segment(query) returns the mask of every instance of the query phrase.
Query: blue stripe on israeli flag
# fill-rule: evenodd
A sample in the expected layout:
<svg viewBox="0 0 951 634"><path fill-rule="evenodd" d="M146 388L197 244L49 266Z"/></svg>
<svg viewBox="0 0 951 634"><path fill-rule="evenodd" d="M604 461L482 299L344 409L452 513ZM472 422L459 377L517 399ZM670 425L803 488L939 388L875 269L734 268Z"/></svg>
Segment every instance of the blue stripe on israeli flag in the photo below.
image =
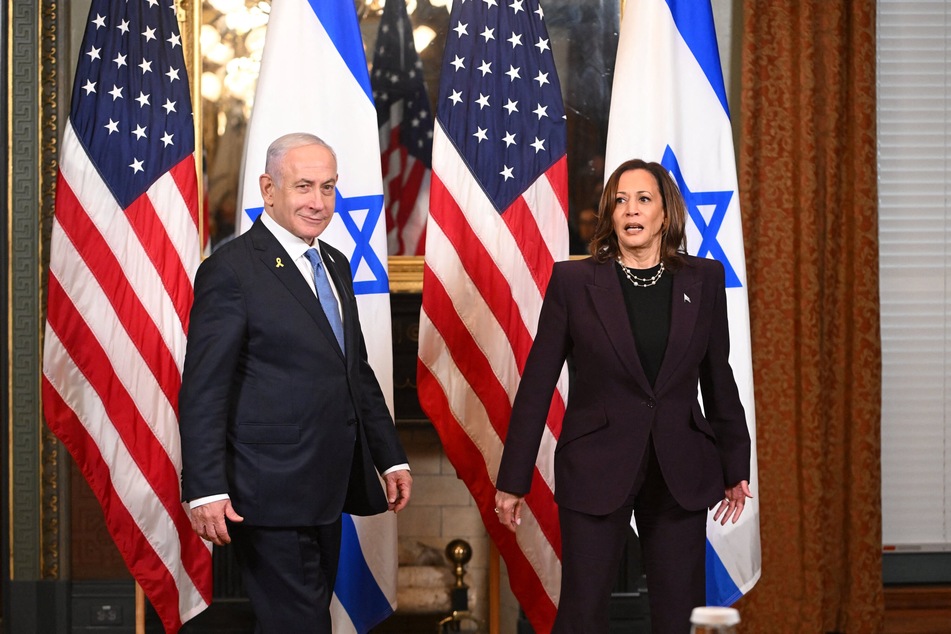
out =
<svg viewBox="0 0 951 634"><path fill-rule="evenodd" d="M728 118L730 114L718 49L715 34L712 7L709 2L698 2L691 0L667 0L674 22L684 41L693 54L708 79Z"/></svg>
<svg viewBox="0 0 951 634"><path fill-rule="evenodd" d="M340 557L336 582L334 592L340 602L345 608L356 631L365 632L385 619L392 611L389 601L380 589L365 558L352 516L344 514L342 518L342 531Z"/></svg>
<svg viewBox="0 0 951 634"><path fill-rule="evenodd" d="M706 546L706 594L707 604L713 606L730 606L743 595L724 565L713 545L707 539Z"/></svg>
<svg viewBox="0 0 951 634"><path fill-rule="evenodd" d="M367 70L367 63L357 19L356 12L342 10L335 3L324 0L309 0L309 4L348 67L372 103L372 91Z"/></svg>

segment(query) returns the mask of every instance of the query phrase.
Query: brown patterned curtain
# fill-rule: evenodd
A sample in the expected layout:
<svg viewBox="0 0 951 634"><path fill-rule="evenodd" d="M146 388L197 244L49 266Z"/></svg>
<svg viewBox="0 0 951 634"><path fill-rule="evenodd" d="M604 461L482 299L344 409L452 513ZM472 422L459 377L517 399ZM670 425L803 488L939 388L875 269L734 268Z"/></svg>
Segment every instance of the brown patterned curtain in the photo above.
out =
<svg viewBox="0 0 951 634"><path fill-rule="evenodd" d="M756 404L763 573L760 582L740 604L746 632L880 632L883 627L883 594L881 571L880 438L880 362L875 124L875 4L873 0L748 0L742 3L743 19L740 179L747 256Z"/></svg>

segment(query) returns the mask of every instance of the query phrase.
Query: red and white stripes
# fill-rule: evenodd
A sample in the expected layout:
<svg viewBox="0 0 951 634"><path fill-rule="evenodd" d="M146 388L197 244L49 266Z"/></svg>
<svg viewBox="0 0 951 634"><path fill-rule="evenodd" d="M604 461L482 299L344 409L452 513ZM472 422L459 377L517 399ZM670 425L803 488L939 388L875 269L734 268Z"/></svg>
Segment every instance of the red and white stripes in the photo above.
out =
<svg viewBox="0 0 951 634"><path fill-rule="evenodd" d="M437 123L434 139L430 221L427 231L418 368L420 402L436 426L450 460L474 496L486 526L506 561L513 589L532 623L553 623L560 583L560 536L553 494L554 479L551 461L567 394L567 375L562 372L536 466L536 475L517 537L500 525L494 513L495 479L514 397L533 338L553 262L565 258L568 253L566 159L561 157L503 213L497 213L449 139Z"/></svg>
<svg viewBox="0 0 951 634"><path fill-rule="evenodd" d="M127 209L121 209L68 124L64 138L50 251L48 315L44 352L43 399L47 422L73 456L103 507L108 528L131 572L147 594L169 633L177 631L182 622L204 609L211 601L211 548L192 531L180 497L180 451L177 424L177 406L194 275L200 260L195 162L193 154L167 172Z"/></svg>
<svg viewBox="0 0 951 634"><path fill-rule="evenodd" d="M405 100L397 100L390 106L390 119L380 127L380 143L382 150L382 175L386 202L388 253L392 255L422 255L425 243L426 222L428 215L431 171L425 164L412 155L401 141L401 126L406 124L404 118Z"/></svg>

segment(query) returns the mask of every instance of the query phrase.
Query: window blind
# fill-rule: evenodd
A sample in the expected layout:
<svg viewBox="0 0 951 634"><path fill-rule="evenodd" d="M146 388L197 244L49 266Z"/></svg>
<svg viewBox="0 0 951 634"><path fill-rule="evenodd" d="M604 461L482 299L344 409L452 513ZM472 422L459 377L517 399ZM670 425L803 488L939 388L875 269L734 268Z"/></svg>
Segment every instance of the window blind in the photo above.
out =
<svg viewBox="0 0 951 634"><path fill-rule="evenodd" d="M877 98L881 324L883 376L882 399L882 492L883 542L886 550L921 552L951 551L951 314L951 108L951 0L914 1L880 0L877 5Z"/></svg>

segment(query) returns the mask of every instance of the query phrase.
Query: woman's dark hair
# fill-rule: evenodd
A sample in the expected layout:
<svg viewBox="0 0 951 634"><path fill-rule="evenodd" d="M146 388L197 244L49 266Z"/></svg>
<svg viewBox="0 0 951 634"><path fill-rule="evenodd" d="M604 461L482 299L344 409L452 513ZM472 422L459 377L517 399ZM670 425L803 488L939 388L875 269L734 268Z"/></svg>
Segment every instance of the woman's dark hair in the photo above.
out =
<svg viewBox="0 0 951 634"><path fill-rule="evenodd" d="M647 162L640 159L632 159L621 164L611 175L606 182L599 205L598 220L594 235L590 243L589 250L594 259L600 262L616 259L619 254L619 246L613 220L613 214L616 206L619 180L623 174L629 171L641 169L651 173L657 183L663 206L665 217L661 246L661 258L668 269L675 270L683 264L682 254L686 253L686 206L678 187L665 168L657 162Z"/></svg>

